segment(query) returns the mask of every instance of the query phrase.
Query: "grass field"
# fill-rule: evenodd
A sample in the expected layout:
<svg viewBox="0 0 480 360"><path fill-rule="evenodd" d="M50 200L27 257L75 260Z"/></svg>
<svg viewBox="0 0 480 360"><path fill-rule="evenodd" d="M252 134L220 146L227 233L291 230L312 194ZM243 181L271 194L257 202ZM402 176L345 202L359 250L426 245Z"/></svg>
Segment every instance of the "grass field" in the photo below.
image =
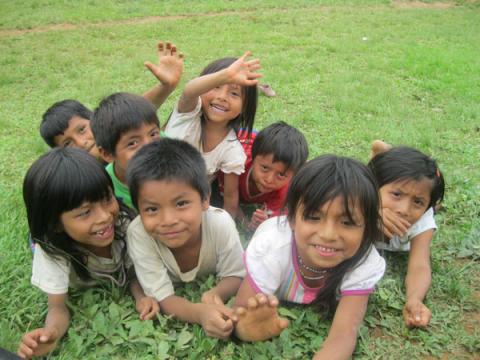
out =
<svg viewBox="0 0 480 360"><path fill-rule="evenodd" d="M101 98L117 91L143 92L156 82L143 66L145 60L154 61L157 40L172 40L186 56L183 84L200 72L209 61L223 56L237 56L249 49L262 60L264 81L272 85L278 94L276 98L260 98L256 129L278 120L284 120L300 128L308 139L312 156L331 152L367 161L371 139L381 138L391 143L414 146L438 159L448 185L443 211L435 218L439 227L432 249L433 283L426 302L434 316L427 330L409 330L404 326L401 313L406 256L388 256L388 271L371 299L354 358L377 359L429 358L480 359L480 3L476 1L443 2L335 1L221 1L78 1L74 3L51 1L0 2L0 347L15 351L22 333L42 325L46 312L46 296L30 285L31 253L27 245L27 226L21 191L23 177L30 164L47 149L37 131L43 112L55 101L72 97L94 108ZM290 318L291 326L276 340L252 345L206 338L199 326L188 325L160 316L156 322L140 322L129 296L109 287L71 296L72 322L68 333L50 359L149 359L176 358L220 359L298 359L311 357L324 341L330 325L311 308L283 306L282 314ZM204 283L189 284L180 291L191 299L198 299L201 291L214 283L212 277ZM158 112L163 122L180 93L182 84Z"/></svg>

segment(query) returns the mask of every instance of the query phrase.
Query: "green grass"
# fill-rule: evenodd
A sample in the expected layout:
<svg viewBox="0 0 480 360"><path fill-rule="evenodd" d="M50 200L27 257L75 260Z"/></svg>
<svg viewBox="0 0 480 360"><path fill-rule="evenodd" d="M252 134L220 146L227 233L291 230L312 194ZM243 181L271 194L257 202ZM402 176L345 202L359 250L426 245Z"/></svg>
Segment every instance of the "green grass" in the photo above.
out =
<svg viewBox="0 0 480 360"><path fill-rule="evenodd" d="M81 1L73 3L46 1L0 2L0 266L0 346L14 351L23 332L42 325L46 311L46 296L30 285L31 255L26 242L27 228L21 192L22 179L30 164L47 149L38 134L41 115L53 102L66 98L75 98L94 108L103 96L119 90L141 93L156 82L143 67L143 60L155 60L155 44L158 39L172 39L187 56L183 83L197 74L212 59L230 55L238 55L249 49L262 60L264 78L279 94L274 99L260 98L256 127L260 128L276 120L285 120L301 129L309 141L312 156L332 152L367 160L371 140L381 138L389 142L417 147L438 159L447 181L447 196L444 211L436 218L439 226L432 248L433 284L426 301L433 313L432 325L426 330L408 330L403 324L400 311L404 297L403 279L406 261L403 256L389 256L387 273L371 301L356 351L356 357L369 359L438 357L453 358L475 358L479 355L480 269L479 262L480 244L480 140L480 8L468 2L448 9L398 9L385 1L313 2L237 2L212 0L207 2L174 1L116 2ZM291 320L291 327L274 341L255 344L219 341L205 337L200 328L162 317L158 321L143 323L138 320L130 297L114 289L94 289L71 297L73 316L69 332L51 358L60 359L82 358L86 359L233 358L309 358L327 336L330 321L322 321L313 308L288 305L283 311ZM137 17L190 14L185 17L134 23L112 21ZM95 25L35 32L36 28L66 22L80 24L99 22ZM189 284L181 291L194 300L214 279L204 284ZM161 122L165 119L180 93L181 85L159 112ZM14 33L4 30L32 28L30 33ZM211 12L219 13L216 17L194 16Z"/></svg>

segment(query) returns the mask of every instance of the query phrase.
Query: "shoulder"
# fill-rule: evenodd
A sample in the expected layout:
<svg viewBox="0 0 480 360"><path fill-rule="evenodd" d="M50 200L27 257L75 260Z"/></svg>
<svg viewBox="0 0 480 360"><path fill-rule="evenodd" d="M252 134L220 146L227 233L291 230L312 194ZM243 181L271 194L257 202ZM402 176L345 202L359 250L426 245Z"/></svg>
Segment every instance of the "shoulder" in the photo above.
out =
<svg viewBox="0 0 480 360"><path fill-rule="evenodd" d="M279 257L290 256L292 241L292 232L287 220L286 216L280 216L271 218L263 222L257 229L250 242L246 251L249 255L261 257L265 256L268 257Z"/></svg>
<svg viewBox="0 0 480 360"><path fill-rule="evenodd" d="M178 107L178 101L176 104L171 114L167 123L166 130L167 134L169 134L169 130L176 127L185 122L196 119L200 119L201 113L201 100L199 97L196 107L192 111L183 113L179 112Z"/></svg>
<svg viewBox="0 0 480 360"><path fill-rule="evenodd" d="M437 226L434 217L434 213L433 208L429 208L413 226L409 229L408 234L409 239L410 239L423 232L433 229L437 229Z"/></svg>
<svg viewBox="0 0 480 360"><path fill-rule="evenodd" d="M357 292L363 292L366 294L372 292L376 284L384 275L386 264L384 259L380 255L374 246L371 246L371 248L358 265L346 273L342 281L341 288L342 295L350 295Z"/></svg>
<svg viewBox="0 0 480 360"><path fill-rule="evenodd" d="M145 229L141 220L141 218L139 214L135 219L131 221L128 227L127 232L127 239L129 243L129 247L131 242L135 242L131 240L134 239L137 241L137 239L141 239L148 238L149 236Z"/></svg>
<svg viewBox="0 0 480 360"><path fill-rule="evenodd" d="M51 294L64 294L68 292L70 269L70 263L63 257L54 258L44 252L40 244L36 244L32 267L32 272L31 283L46 293Z"/></svg>
<svg viewBox="0 0 480 360"><path fill-rule="evenodd" d="M207 210L203 212L202 217L202 227L209 233L213 232L218 233L224 233L234 231L236 231L236 227L235 223L229 213L223 209L210 206Z"/></svg>

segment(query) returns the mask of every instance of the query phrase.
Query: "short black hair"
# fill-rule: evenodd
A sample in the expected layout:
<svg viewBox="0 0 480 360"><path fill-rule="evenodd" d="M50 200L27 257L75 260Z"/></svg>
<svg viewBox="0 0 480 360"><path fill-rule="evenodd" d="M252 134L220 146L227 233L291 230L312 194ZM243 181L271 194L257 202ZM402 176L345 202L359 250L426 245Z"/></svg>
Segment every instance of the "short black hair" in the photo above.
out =
<svg viewBox="0 0 480 360"><path fill-rule="evenodd" d="M251 86L242 86L243 97L242 110L238 117L229 122L228 126L237 132L241 128L247 129L246 130L249 135L252 131L257 107L258 97L258 93L256 84ZM215 73L229 67L233 63L238 60L238 58L230 57L226 57L214 61L207 65L201 72L200 76Z"/></svg>
<svg viewBox="0 0 480 360"><path fill-rule="evenodd" d="M91 124L91 127L97 146L101 148L110 154L115 155L115 148L121 136L126 132L132 129L137 129L143 124L154 124L160 126L154 105L150 102L141 96L129 93L119 92L121 93L115 93L103 99L95 110Z"/></svg>
<svg viewBox="0 0 480 360"><path fill-rule="evenodd" d="M86 267L84 255L75 245L75 241L67 233L61 229L61 214L81 206L85 201L96 202L111 198L113 194L113 186L111 178L100 163L84 150L75 148L54 148L43 155L32 164L24 178L23 187L23 196L26 209L29 228L33 241L41 244L43 250L50 256L70 260L77 274L84 279L89 277ZM116 233L116 238L120 235Z"/></svg>
<svg viewBox="0 0 480 360"><path fill-rule="evenodd" d="M132 202L138 211L138 197L141 186L148 181L178 181L186 183L198 192L202 200L207 200L210 193L210 185L208 180L206 166L203 157L193 146L182 140L166 138L162 138L143 147L136 153L127 166L127 175L126 175Z"/></svg>
<svg viewBox="0 0 480 360"><path fill-rule="evenodd" d="M287 168L297 172L302 165L306 162L309 153L307 141L302 133L297 129L282 121L279 121L268 126L258 133L252 145L252 161L258 155L273 155L273 162L279 161L285 164Z"/></svg>
<svg viewBox="0 0 480 360"><path fill-rule="evenodd" d="M325 204L340 196L343 200L347 216L353 221L351 210L352 203L361 210L365 224L363 236L359 249L353 257L344 261L337 265L327 278L324 288L319 292L315 301L320 305L328 309L331 314L336 306L336 292L345 273L362 263L375 242L383 240L383 235L380 227L379 208L379 199L378 188L374 177L368 167L356 160L334 155L323 155L308 162L299 170L293 178L288 191L286 200L289 221L294 221L296 213L303 204L303 213L301 214L304 219L314 215Z"/></svg>
<svg viewBox="0 0 480 360"><path fill-rule="evenodd" d="M91 120L93 115L92 111L76 100L67 99L55 103L43 114L40 126L40 134L47 144L52 148L57 146L54 141L55 137L65 132L69 125L69 121L76 116L87 120Z"/></svg>
<svg viewBox="0 0 480 360"><path fill-rule="evenodd" d="M432 181L432 187L430 195L430 202L427 209L440 203L444 200L445 182L443 175L438 166L436 160L413 148L405 146L397 146L377 155L371 159L368 165L376 178L379 187L395 182L409 179L419 181L426 178Z"/></svg>

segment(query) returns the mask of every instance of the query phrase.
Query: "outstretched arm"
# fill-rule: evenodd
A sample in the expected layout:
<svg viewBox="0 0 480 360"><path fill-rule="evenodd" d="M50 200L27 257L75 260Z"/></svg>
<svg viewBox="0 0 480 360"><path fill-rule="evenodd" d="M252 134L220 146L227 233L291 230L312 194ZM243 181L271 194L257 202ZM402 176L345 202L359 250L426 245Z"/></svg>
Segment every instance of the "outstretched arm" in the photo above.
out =
<svg viewBox="0 0 480 360"><path fill-rule="evenodd" d="M315 355L313 360L349 359L354 351L356 343L358 330L363 320L367 308L368 300L368 295L362 295L358 296L342 296L335 313L331 328L327 337L320 350Z"/></svg>
<svg viewBox="0 0 480 360"><path fill-rule="evenodd" d="M169 42L158 42L158 64L154 64L146 60L145 65L158 80L160 82L143 95L146 99L153 103L156 108L159 108L167 98L175 89L179 82L183 71L183 67L184 55L178 51L175 45Z"/></svg>
<svg viewBox="0 0 480 360"><path fill-rule="evenodd" d="M17 352L19 356L25 359L29 359L35 356L42 356L54 350L58 342L63 336L68 329L70 316L66 304L67 294L48 294L48 311L44 327L35 329L24 335L20 344Z"/></svg>
<svg viewBox="0 0 480 360"><path fill-rule="evenodd" d="M411 247L409 257L407 273L405 281L406 289L406 302L403 311L404 319L407 326L411 326L426 327L431 319L431 311L422 303L429 289L431 282L430 251L430 246L434 231L435 230L431 229L418 235L411 240Z"/></svg>
<svg viewBox="0 0 480 360"><path fill-rule="evenodd" d="M224 209L231 215L234 220L237 214L239 202L239 176L233 173L224 174Z"/></svg>
<svg viewBox="0 0 480 360"><path fill-rule="evenodd" d="M202 294L202 303L209 304L223 304L236 294L242 281L242 278L230 276L222 279L216 286Z"/></svg>
<svg viewBox="0 0 480 360"><path fill-rule="evenodd" d="M248 50L245 54L227 68L214 73L198 77L187 83L178 104L178 111L181 113L187 113L193 111L197 104L199 96L209 91L218 86L231 83L243 86L252 86L258 83L258 78L263 75L254 72L260 68L260 59L246 60L246 58L252 54Z"/></svg>

